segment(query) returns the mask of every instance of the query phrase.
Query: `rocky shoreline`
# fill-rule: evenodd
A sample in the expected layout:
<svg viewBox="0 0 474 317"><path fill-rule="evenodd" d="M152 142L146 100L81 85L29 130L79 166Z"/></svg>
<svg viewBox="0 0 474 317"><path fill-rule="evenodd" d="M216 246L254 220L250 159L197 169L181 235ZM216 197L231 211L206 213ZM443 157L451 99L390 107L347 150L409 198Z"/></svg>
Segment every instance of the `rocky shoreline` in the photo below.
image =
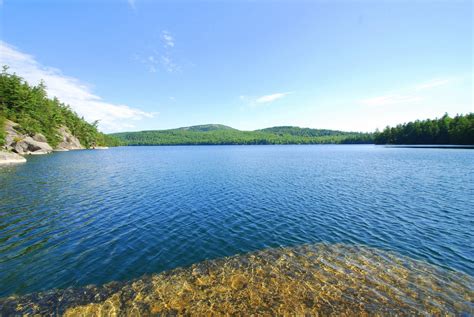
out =
<svg viewBox="0 0 474 317"><path fill-rule="evenodd" d="M65 151L85 149L76 136L75 137L65 125L58 128L58 134L61 138L60 143L54 148L48 143L46 137L40 133L32 134L34 135L23 134L18 130L19 125L12 121L6 120L4 128L6 133L4 148L0 148L0 165L7 164L23 163L27 161L24 156L29 155L41 155L48 154L54 151L62 152ZM108 147L100 147L98 146L94 149L105 149Z"/></svg>
<svg viewBox="0 0 474 317"><path fill-rule="evenodd" d="M9 164L22 163L26 162L26 159L22 156L13 152L1 151L0 152L0 164Z"/></svg>

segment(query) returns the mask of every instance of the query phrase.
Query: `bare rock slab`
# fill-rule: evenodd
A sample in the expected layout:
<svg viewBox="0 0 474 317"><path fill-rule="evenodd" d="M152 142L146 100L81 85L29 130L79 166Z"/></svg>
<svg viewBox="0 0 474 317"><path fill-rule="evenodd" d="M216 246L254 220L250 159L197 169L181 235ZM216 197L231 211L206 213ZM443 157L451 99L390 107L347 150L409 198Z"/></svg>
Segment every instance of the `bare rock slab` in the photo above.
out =
<svg viewBox="0 0 474 317"><path fill-rule="evenodd" d="M2 151L0 149L0 165L8 164L25 163L26 161L26 159L22 156L18 154L12 152Z"/></svg>

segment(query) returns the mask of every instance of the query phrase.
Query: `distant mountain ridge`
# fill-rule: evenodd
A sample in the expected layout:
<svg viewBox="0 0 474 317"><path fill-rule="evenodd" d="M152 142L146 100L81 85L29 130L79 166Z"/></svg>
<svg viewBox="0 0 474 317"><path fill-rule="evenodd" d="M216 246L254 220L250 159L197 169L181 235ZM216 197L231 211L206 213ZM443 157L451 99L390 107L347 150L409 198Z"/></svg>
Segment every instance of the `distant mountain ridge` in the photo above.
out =
<svg viewBox="0 0 474 317"><path fill-rule="evenodd" d="M221 130L237 130L233 128L225 125L219 124L202 124L204 125L199 125L184 127L178 128L178 130L182 130L198 132L203 132ZM176 129L172 129L170 130L174 130Z"/></svg>
<svg viewBox="0 0 474 317"><path fill-rule="evenodd" d="M353 134L357 132L346 132L337 130L321 129L306 128L302 128L295 126L276 126L272 127L258 130L255 131L268 132L268 133L281 134L288 134L296 136L301 136L312 137L321 136Z"/></svg>
<svg viewBox="0 0 474 317"><path fill-rule="evenodd" d="M199 144L203 145L236 144L308 144L351 143L373 143L373 137L371 133L346 132L334 130L303 128L291 126L281 126L273 127L251 131L244 131L220 124L205 124L200 125L164 130L152 130L136 132L131 132L113 133L111 135L119 139L123 145L188 145Z"/></svg>

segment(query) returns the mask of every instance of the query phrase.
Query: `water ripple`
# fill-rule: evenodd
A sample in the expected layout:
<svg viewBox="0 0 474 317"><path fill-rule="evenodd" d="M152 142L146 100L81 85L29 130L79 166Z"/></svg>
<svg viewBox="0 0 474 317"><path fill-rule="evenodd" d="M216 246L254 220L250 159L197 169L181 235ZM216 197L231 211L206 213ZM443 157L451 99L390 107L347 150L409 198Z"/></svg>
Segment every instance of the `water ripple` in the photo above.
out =
<svg viewBox="0 0 474 317"><path fill-rule="evenodd" d="M186 147L149 147L115 148L108 151L77 151L30 158L28 164L0 168L0 297L65 287L105 283L114 280L125 280L202 261L266 248L320 242L360 244L393 251L474 276L474 239L471 232L474 225L474 151L462 150L381 148L372 146L190 146Z"/></svg>

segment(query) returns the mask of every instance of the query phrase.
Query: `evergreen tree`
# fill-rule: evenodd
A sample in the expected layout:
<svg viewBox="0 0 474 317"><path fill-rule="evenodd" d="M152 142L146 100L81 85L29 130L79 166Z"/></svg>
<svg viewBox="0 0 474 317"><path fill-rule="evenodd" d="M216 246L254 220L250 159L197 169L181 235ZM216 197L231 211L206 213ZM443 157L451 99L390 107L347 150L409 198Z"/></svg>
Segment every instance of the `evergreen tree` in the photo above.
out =
<svg viewBox="0 0 474 317"><path fill-rule="evenodd" d="M42 81L36 86L31 86L24 80L16 74L9 74L7 66L3 66L3 69L0 75L0 128L0 146L4 144L5 132L3 128L5 120L8 119L19 124L19 128L20 132L31 135L38 133L44 134L50 145L55 146L60 142L60 137L58 133L58 129L61 125L68 127L72 134L76 136L84 147L90 147L100 145L105 145L109 146L118 145L119 141L98 131L98 122L89 123L85 120L77 115L69 106L62 103L56 98L47 98L46 84Z"/></svg>

